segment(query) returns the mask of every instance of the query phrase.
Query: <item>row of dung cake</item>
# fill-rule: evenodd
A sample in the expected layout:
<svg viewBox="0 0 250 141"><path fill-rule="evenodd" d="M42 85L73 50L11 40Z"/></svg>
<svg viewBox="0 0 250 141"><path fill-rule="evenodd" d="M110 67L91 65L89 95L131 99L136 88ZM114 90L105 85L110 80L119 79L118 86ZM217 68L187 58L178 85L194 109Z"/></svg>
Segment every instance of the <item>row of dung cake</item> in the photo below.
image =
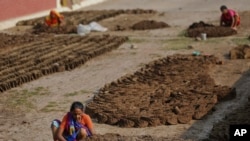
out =
<svg viewBox="0 0 250 141"><path fill-rule="evenodd" d="M210 57L203 56L195 57L187 55L173 56L164 58L148 64L140 70L131 75L125 76L101 88L99 94L94 97L93 101L88 104L85 111L94 118L97 118L98 122L125 127L143 127L170 124L187 123L193 119L200 119L210 111L218 101L229 95L235 96L235 92L230 89L231 88L216 85L212 78L208 75L209 67L218 62L218 59L212 56Z"/></svg>
<svg viewBox="0 0 250 141"><path fill-rule="evenodd" d="M2 92L11 88L16 87L24 83L31 81L40 77L46 75L60 71L69 70L73 69L83 64L90 59L94 57L109 51L118 47L128 39L126 37L112 36L92 36L87 38L75 37L76 38L75 42L71 42L66 45L62 44L64 40L68 40L64 37L58 37L56 41L54 40L48 40L46 44L42 42L37 46L29 45L30 48L19 48L15 50L8 55L3 55L2 58L4 58L0 63L1 64L0 77L0 91ZM22 52L22 49L24 49L28 52Z"/></svg>
<svg viewBox="0 0 250 141"><path fill-rule="evenodd" d="M154 10L134 9L129 9L127 10L98 10L80 11L66 12L62 12L62 15L64 15L66 21L64 22L68 25L76 25L80 23L85 24L87 24L93 21L99 22L98 21L116 16L122 14L151 14L158 13ZM43 22L45 17L41 17L39 18L32 19L28 20L20 21L16 24L19 26L24 25L33 25L33 26Z"/></svg>

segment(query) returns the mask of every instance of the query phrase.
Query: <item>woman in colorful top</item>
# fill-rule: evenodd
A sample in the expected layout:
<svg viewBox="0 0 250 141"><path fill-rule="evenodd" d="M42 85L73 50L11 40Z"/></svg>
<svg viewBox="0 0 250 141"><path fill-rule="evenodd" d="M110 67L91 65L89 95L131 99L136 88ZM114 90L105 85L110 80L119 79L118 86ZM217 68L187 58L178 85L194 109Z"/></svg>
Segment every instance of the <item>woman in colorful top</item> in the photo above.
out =
<svg viewBox="0 0 250 141"><path fill-rule="evenodd" d="M236 30L237 30L237 26L241 25L240 24L240 15L239 17L238 13L231 9L229 9L224 5L220 7L220 9L222 13L220 23L221 26L225 26L230 27Z"/></svg>
<svg viewBox="0 0 250 141"><path fill-rule="evenodd" d="M56 11L55 10L51 10L50 13L50 15L45 18L45 22L47 26L52 27L60 26L62 23L64 18L63 15L62 15Z"/></svg>
<svg viewBox="0 0 250 141"><path fill-rule="evenodd" d="M61 122L58 120L56 120L52 121L51 127L54 140L55 141L79 141L84 139L85 138L93 135L93 124L91 119L88 115L84 113L84 107L82 103L80 102L75 102L73 103L72 104L70 110L63 118L62 122Z"/></svg>

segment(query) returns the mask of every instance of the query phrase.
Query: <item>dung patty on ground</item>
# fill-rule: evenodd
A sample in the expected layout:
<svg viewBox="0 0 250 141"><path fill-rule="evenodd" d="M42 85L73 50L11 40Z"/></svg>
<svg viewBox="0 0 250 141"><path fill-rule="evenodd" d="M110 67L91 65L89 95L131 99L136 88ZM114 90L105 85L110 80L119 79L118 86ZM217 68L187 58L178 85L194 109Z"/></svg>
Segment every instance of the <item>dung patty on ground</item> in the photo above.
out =
<svg viewBox="0 0 250 141"><path fill-rule="evenodd" d="M43 24L40 23L36 25L33 28L33 33L37 34L42 33L47 33L62 34L66 34L77 33L76 26L70 25L72 26L68 25L55 27L49 27Z"/></svg>
<svg viewBox="0 0 250 141"><path fill-rule="evenodd" d="M214 106L217 102L227 97L232 98L236 95L235 90L225 86L216 85L213 79L208 74L209 68L219 62L217 58L213 56L208 57L206 56L174 55L176 56L167 57L148 64L144 67L131 75L125 76L112 83L106 85L100 89L99 94L94 96L93 101L86 106L86 113L90 114L93 118L97 118L98 122L125 127L142 127L162 125L169 125L181 123L187 123L193 119L200 119L208 113Z"/></svg>
<svg viewBox="0 0 250 141"><path fill-rule="evenodd" d="M237 47L236 47L230 50L229 55L231 60L232 59L250 59L250 46L248 45L242 45Z"/></svg>
<svg viewBox="0 0 250 141"><path fill-rule="evenodd" d="M193 23L192 26L191 24L187 30L187 36L190 37L200 37L202 33L206 33L207 35L207 37L219 37L230 36L238 33L236 32L238 31L231 29L233 28L227 27L215 26L211 24L207 24L207 23L200 21L202 22L197 23Z"/></svg>
<svg viewBox="0 0 250 141"><path fill-rule="evenodd" d="M46 38L46 36L35 36L30 34L18 35L12 35L4 33L0 33L0 39L1 37L0 44L0 48L10 47L19 46L24 44L29 43L40 40L44 38Z"/></svg>
<svg viewBox="0 0 250 141"><path fill-rule="evenodd" d="M164 22L160 22L152 20L144 20L142 21L141 21L135 24L131 27L133 30L141 30L152 29L156 29L170 27L169 25Z"/></svg>

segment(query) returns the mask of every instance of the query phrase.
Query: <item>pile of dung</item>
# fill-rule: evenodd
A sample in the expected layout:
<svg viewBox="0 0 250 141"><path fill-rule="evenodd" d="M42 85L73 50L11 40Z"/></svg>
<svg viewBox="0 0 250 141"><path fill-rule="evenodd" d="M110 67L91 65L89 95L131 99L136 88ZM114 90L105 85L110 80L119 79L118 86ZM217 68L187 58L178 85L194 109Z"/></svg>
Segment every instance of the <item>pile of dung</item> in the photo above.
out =
<svg viewBox="0 0 250 141"><path fill-rule="evenodd" d="M202 21L198 23L193 23L192 26L191 24L187 30L187 36L190 37L200 37L202 33L206 33L207 35L207 37L219 37L230 36L238 33L236 32L238 31L236 31L229 27L215 26L211 24L208 24Z"/></svg>
<svg viewBox="0 0 250 141"><path fill-rule="evenodd" d="M131 29L136 30L141 30L154 29L158 29L163 28L170 27L169 25L164 22L160 22L152 20L144 20L142 21L141 21L135 24L131 27Z"/></svg>
<svg viewBox="0 0 250 141"><path fill-rule="evenodd" d="M243 45L236 47L231 50L230 49L229 56L230 54L230 59L250 59L250 46L248 45Z"/></svg>

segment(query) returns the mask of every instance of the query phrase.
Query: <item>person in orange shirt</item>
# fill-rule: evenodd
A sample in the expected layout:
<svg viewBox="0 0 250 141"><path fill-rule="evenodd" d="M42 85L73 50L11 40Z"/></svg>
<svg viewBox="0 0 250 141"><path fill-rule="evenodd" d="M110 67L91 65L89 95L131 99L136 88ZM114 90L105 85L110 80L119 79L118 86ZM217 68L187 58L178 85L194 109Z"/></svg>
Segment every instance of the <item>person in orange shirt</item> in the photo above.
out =
<svg viewBox="0 0 250 141"><path fill-rule="evenodd" d="M54 27L59 26L61 25L64 19L64 16L57 12L58 11L52 10L50 11L50 15L45 18L45 24L50 27Z"/></svg>
<svg viewBox="0 0 250 141"><path fill-rule="evenodd" d="M90 116L84 113L84 107L82 103L77 101L75 102L73 102L70 109L70 112L69 112L64 116L62 121L57 120L53 120L51 125L52 133L54 141L78 141L82 140L87 137L89 137L93 135L93 124L91 119Z"/></svg>

